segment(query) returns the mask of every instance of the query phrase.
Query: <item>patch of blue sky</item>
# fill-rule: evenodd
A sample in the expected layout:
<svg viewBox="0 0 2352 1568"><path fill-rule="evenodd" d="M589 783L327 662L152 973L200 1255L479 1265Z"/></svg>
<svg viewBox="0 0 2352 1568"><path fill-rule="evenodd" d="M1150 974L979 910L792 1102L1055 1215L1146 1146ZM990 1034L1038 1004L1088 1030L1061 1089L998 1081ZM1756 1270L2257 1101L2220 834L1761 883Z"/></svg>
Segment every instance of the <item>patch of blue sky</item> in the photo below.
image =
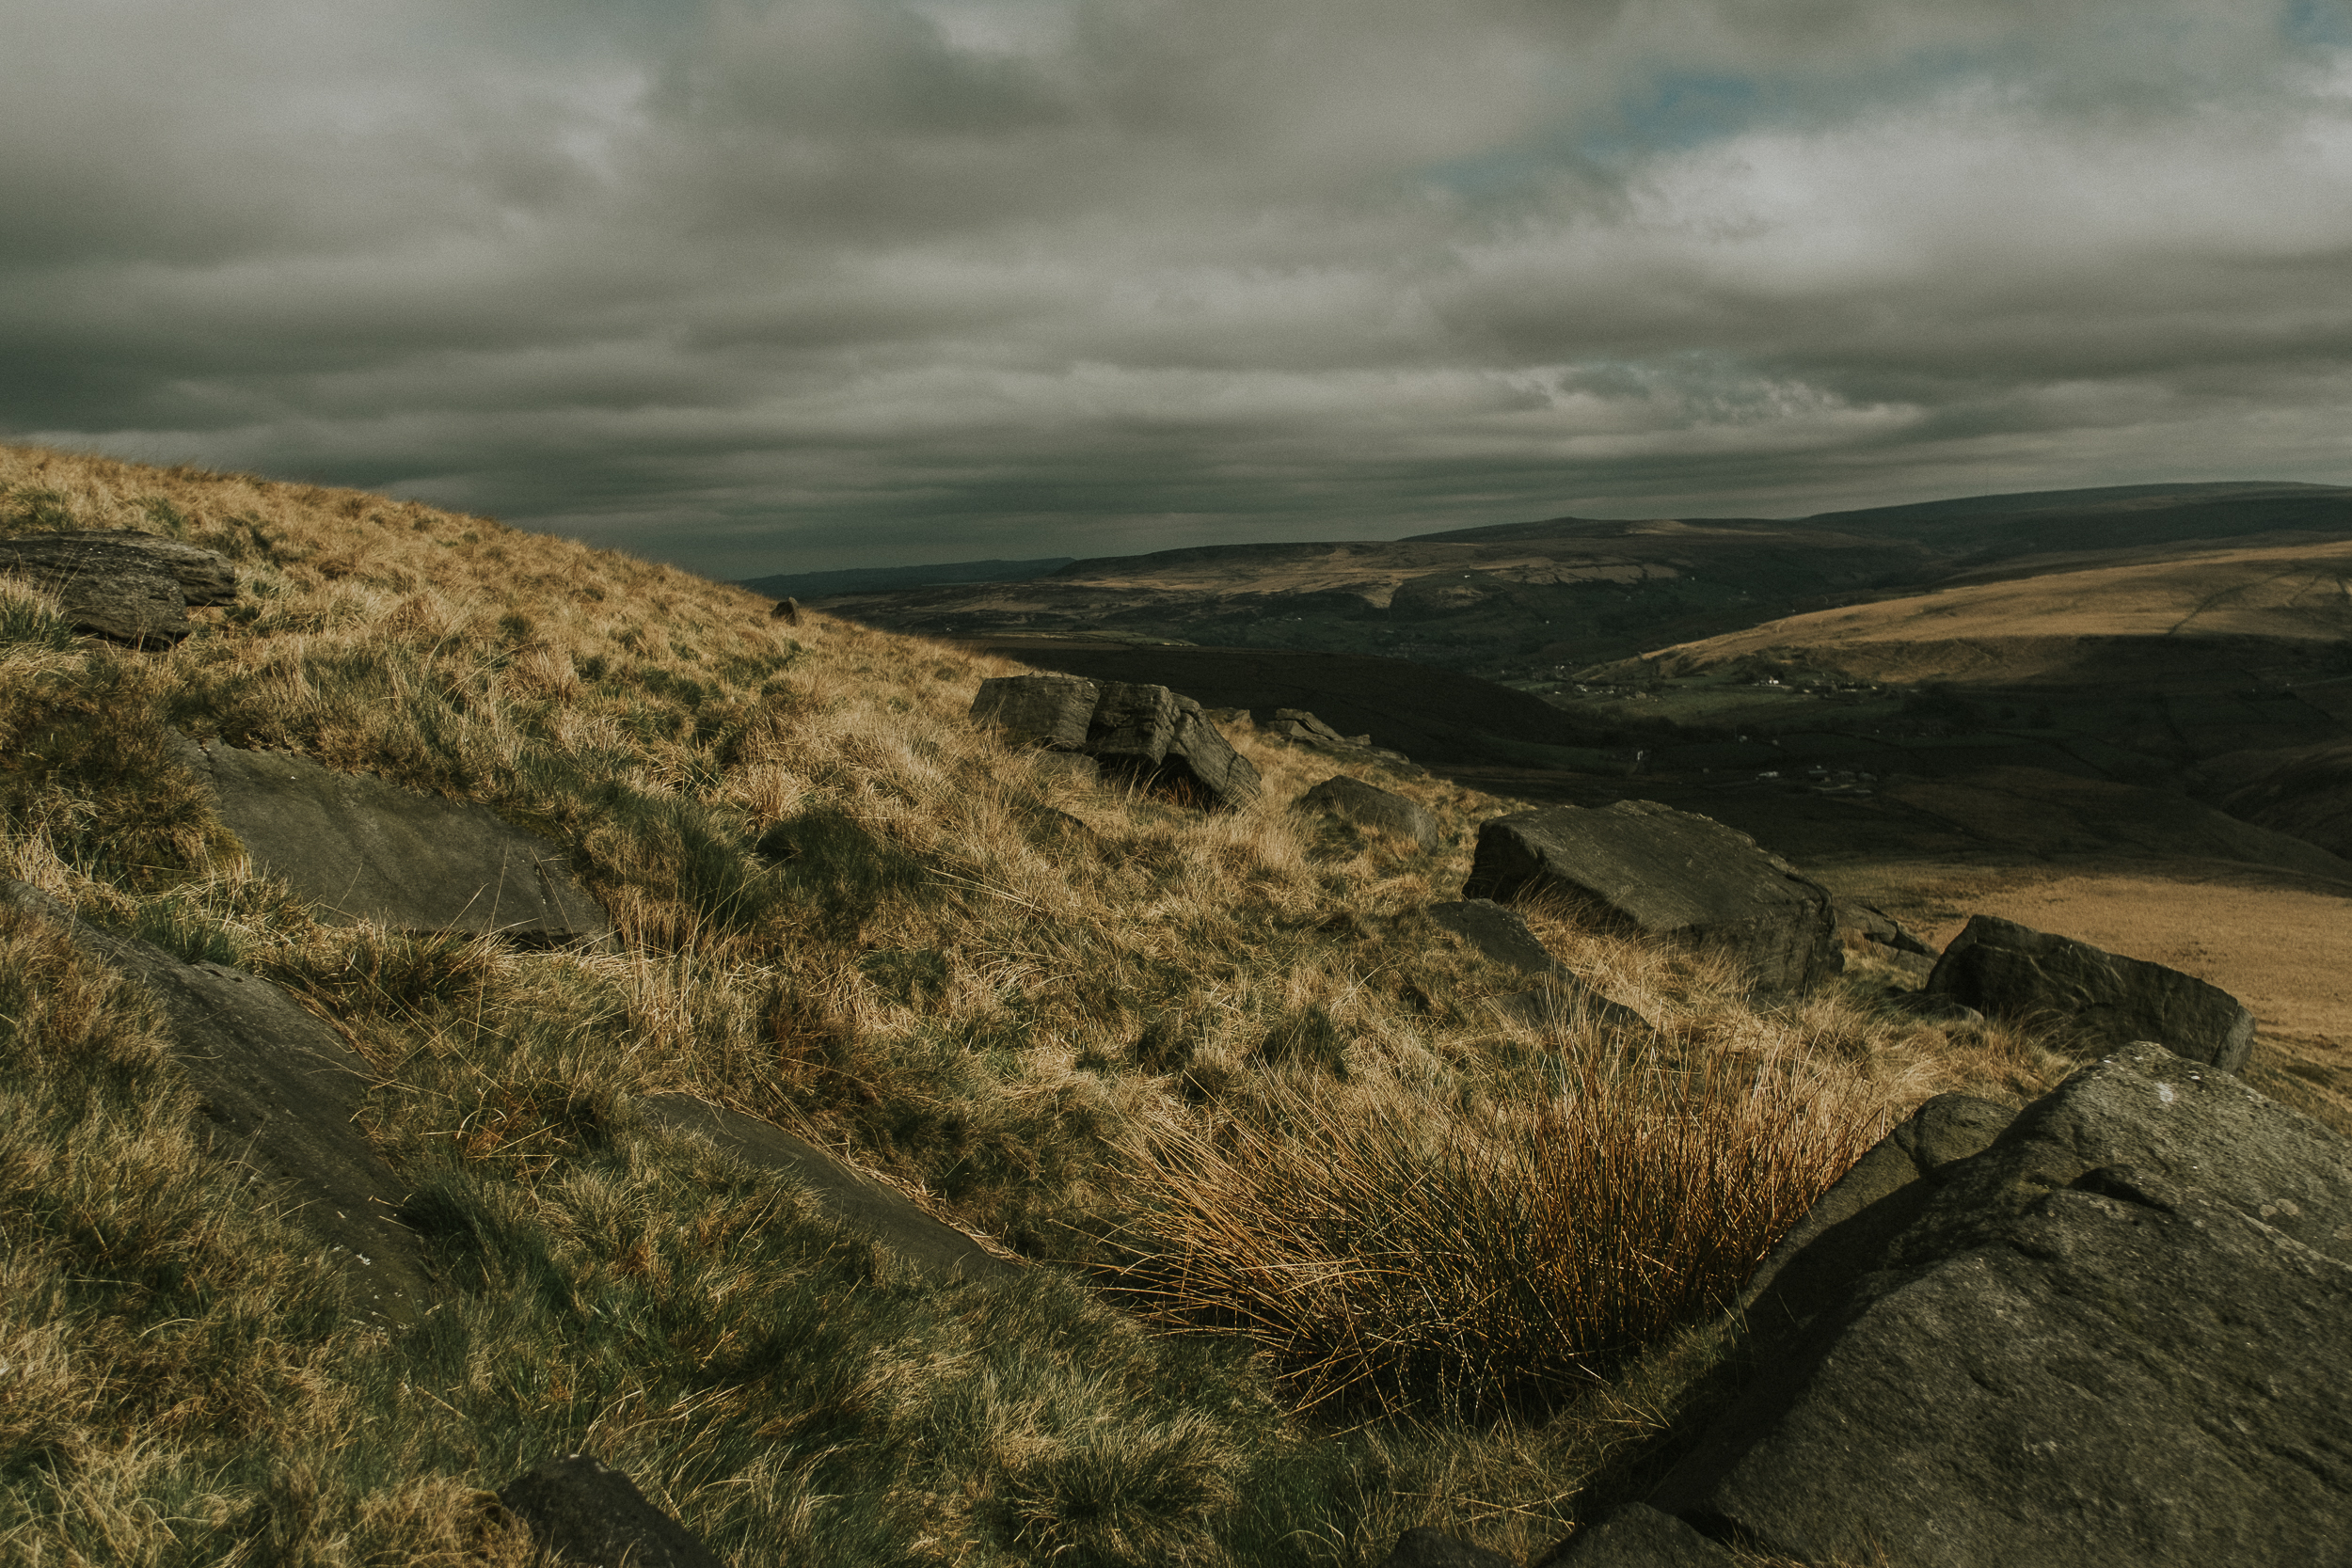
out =
<svg viewBox="0 0 2352 1568"><path fill-rule="evenodd" d="M1620 94L1606 109L1555 123L1516 141L1422 169L1423 179L1465 198L1488 200L1533 195L1571 171L1621 171L1646 158L1692 150L1763 128L1820 127L1896 103L1926 100L1965 82L2015 70L2025 63L1997 50L1943 49L1915 53L1874 70L1818 75L1660 70ZM2340 7L2343 0L2312 0Z"/></svg>
<svg viewBox="0 0 2352 1568"><path fill-rule="evenodd" d="M2282 32L2287 41L2295 45L2337 48L2352 47L2352 4L2344 0L2288 0L2282 22Z"/></svg>

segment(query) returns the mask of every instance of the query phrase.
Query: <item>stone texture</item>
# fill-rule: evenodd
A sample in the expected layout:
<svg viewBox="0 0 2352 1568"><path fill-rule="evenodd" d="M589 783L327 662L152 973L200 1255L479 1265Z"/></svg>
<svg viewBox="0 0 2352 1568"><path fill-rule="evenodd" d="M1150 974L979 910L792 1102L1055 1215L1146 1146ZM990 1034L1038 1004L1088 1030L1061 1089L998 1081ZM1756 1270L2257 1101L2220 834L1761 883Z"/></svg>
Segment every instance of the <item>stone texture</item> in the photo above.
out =
<svg viewBox="0 0 2352 1568"><path fill-rule="evenodd" d="M340 1037L278 987L257 976L213 963L189 964L149 943L101 931L21 882L0 882L0 900L68 927L77 947L142 984L158 1002L171 1037L173 1056L199 1097L199 1140L214 1156L244 1165L257 1187L327 1247L367 1319L401 1327L419 1322L436 1297L434 1278L421 1240L393 1218L407 1187L368 1142L355 1122L374 1075Z"/></svg>
<svg viewBox="0 0 2352 1568"><path fill-rule="evenodd" d="M329 924L366 920L405 930L492 931L529 942L555 944L604 940L611 932L603 911L569 877L563 853L551 843L506 823L480 804L450 801L407 791L369 776L333 772L310 759L291 753L246 752L216 743L191 744L183 754L213 786L216 811L263 873L280 877Z"/></svg>
<svg viewBox="0 0 2352 1568"><path fill-rule="evenodd" d="M904 1195L856 1171L816 1146L753 1117L711 1104L687 1093L667 1093L631 1100L629 1108L659 1126L702 1137L751 1164L783 1171L811 1190L821 1208L843 1226L865 1232L934 1279L1002 1279L1019 1275L1023 1267L988 1251L971 1237L930 1215Z"/></svg>
<svg viewBox="0 0 2352 1568"><path fill-rule="evenodd" d="M1138 776L1149 775L1166 757L1181 711L1176 696L1167 687L1128 683L1110 683L1103 686L1087 732L1086 750L1103 763L1121 766Z"/></svg>
<svg viewBox="0 0 2352 1568"><path fill-rule="evenodd" d="M135 646L169 645L188 634L185 608L232 603L238 591L233 567L224 557L193 546L133 531L26 534L0 537L0 571L22 576L58 596L63 614L74 627Z"/></svg>
<svg viewBox="0 0 2352 1568"><path fill-rule="evenodd" d="M679 1524L648 1501L627 1476L584 1454L541 1461L498 1493L501 1503L525 1522L537 1547L569 1568L724 1568L720 1559Z"/></svg>
<svg viewBox="0 0 2352 1568"><path fill-rule="evenodd" d="M1547 1568L1736 1568L1742 1560L1678 1518L1642 1504L1632 1504L1572 1536L1564 1550L1548 1559Z"/></svg>
<svg viewBox="0 0 2352 1568"><path fill-rule="evenodd" d="M1804 1562L1874 1561L1899 1568L2077 1568L2344 1561L2352 1517L2352 1144L2215 1069L2141 1041L2085 1069L2012 1118L1987 1103L1944 1096L1870 1153L1762 1269L1748 1297L1756 1370L1646 1499L1707 1536ZM1677 1562L1664 1543L1597 1557L1572 1539L1554 1560L1564 1564Z"/></svg>
<svg viewBox="0 0 2352 1568"><path fill-rule="evenodd" d="M983 679L971 709L973 721L995 725L1015 737L1039 744L1074 752L1084 748L1100 692L1094 682L1073 676L1041 674Z"/></svg>
<svg viewBox="0 0 2352 1568"><path fill-rule="evenodd" d="M1258 799L1263 785L1253 765L1232 747L1199 703L1161 686L1134 683L1095 684L1071 675L1032 675L984 680L972 710L973 718L1041 745L1083 752L1103 774L1184 797L1213 809L1241 809Z"/></svg>
<svg viewBox="0 0 2352 1568"><path fill-rule="evenodd" d="M1994 917L1978 914L1947 946L1924 988L1927 994L1991 1014L2059 1021L2096 1051L2144 1039L2158 1041L2174 1052L2233 1072L2243 1066L2253 1039L2256 1019L2236 999L2210 984L2161 965L2110 954L2096 947Z"/></svg>
<svg viewBox="0 0 2352 1568"><path fill-rule="evenodd" d="M1180 714L1155 780L1164 784L1173 781L1186 782L1204 798L1202 803L1216 809L1239 810L1255 801L1263 792L1263 781L1252 764L1232 748L1195 704Z"/></svg>
<svg viewBox="0 0 2352 1568"><path fill-rule="evenodd" d="M1842 971L1844 956L1836 939L1833 900L1827 891L1735 831L1707 818L1646 801L1624 801L1597 810L1565 806L1513 814L1484 824L1464 896L1509 899L1541 893L1561 898L1574 914L1601 927L1679 942L1732 958L1759 990L1803 990Z"/></svg>
<svg viewBox="0 0 2352 1568"><path fill-rule="evenodd" d="M2015 1110L1963 1093L1935 1096L1868 1150L1807 1212L1762 1261L1747 1282L1737 1305L1761 1331L1800 1326L1845 1298L1860 1276L1880 1266L1894 1240L1922 1211L1931 1189L1924 1181L1946 1166L1981 1151L2016 1119Z"/></svg>
<svg viewBox="0 0 2352 1568"><path fill-rule="evenodd" d="M1344 775L1330 777L1302 793L1292 809L1340 816L1359 824L1393 835L1409 838L1423 848L1433 847L1438 834L1436 819L1424 807L1406 797Z"/></svg>
<svg viewBox="0 0 2352 1568"><path fill-rule="evenodd" d="M1510 1558L1427 1527L1417 1527L1404 1532L1379 1568L1518 1568Z"/></svg>

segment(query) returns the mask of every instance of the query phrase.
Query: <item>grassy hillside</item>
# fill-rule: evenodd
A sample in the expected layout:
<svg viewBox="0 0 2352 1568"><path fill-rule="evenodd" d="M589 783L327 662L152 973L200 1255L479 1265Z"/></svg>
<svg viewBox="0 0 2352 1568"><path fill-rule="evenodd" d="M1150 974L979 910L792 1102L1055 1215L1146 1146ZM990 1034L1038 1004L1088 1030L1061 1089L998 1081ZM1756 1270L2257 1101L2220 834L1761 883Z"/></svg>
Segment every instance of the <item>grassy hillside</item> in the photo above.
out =
<svg viewBox="0 0 2352 1568"><path fill-rule="evenodd" d="M1706 1390L1730 1338L1709 1314L1784 1226L1892 1118L1944 1086L2017 1097L2064 1066L2030 1037L1912 1022L1877 1006L1867 958L1842 989L1801 1002L1753 1006L1706 966L1533 916L1556 953L1659 1026L1625 1036L1493 1006L1526 982L1470 954L1422 911L1458 890L1477 822L1503 804L1438 780L1377 778L1437 812L1449 836L1432 855L1282 809L1326 771L1301 753L1235 735L1269 784L1261 806L1211 817L1143 794L1083 786L966 722L977 681L1019 667L814 615L783 630L756 597L663 567L378 496L0 448L0 531L138 527L227 553L244 592L169 653L133 654L73 636L44 594L0 581L0 868L107 927L268 975L342 1033L379 1074L363 1126L414 1190L404 1216L436 1249L447 1297L422 1327L397 1337L353 1322L334 1272L291 1219L197 1151L193 1099L151 1005L37 917L0 915L0 1557L45 1564L520 1562L524 1546L485 1495L547 1453L596 1452L735 1562L1374 1563L1406 1526L1431 1522L1523 1556L1629 1482L1620 1456ZM560 842L619 930L612 952L554 952L320 923L245 860L169 743L173 727L478 801ZM810 1134L1033 1266L1015 1283L935 1286L826 1220L795 1185L645 1126L628 1098L685 1088Z"/></svg>
<svg viewBox="0 0 2352 1568"><path fill-rule="evenodd" d="M1648 655L1662 667L1687 673L1757 657L1801 661L1852 679L1899 682L2035 683L2148 682L2174 671L2201 672L2216 662L2216 645L2254 645L2256 661L2291 670L2307 679L2347 673L2343 652L2352 626L2352 542L2305 541L2263 546L2194 551L2158 561L2090 567L2012 579L1957 585L1933 594L1791 617Z"/></svg>

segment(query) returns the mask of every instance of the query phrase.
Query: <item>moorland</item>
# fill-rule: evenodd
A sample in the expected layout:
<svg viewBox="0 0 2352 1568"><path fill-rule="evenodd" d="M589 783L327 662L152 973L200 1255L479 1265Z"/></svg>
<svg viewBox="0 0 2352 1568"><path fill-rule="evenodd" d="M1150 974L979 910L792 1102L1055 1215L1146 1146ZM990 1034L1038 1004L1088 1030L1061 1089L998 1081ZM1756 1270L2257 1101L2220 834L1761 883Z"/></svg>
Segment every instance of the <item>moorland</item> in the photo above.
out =
<svg viewBox="0 0 2352 1568"><path fill-rule="evenodd" d="M1798 518L1557 519L1378 542L1213 547L1090 562L1015 583L849 595L826 601L835 612L1105 679L1163 678L1265 720L1277 706L1310 709L1471 786L1506 797L1586 805L1645 798L1716 817L1798 862L1843 894L1877 902L1940 943L1981 909L2185 968L2255 1002L2277 1050L2254 1069L2266 1091L2341 1122L2352 1107L2352 489L2253 483L2139 486L1982 497Z"/></svg>
<svg viewBox="0 0 2352 1568"><path fill-rule="evenodd" d="M0 578L0 873L102 929L281 989L347 1043L370 1074L358 1126L400 1178L439 1293L420 1324L372 1322L295 1214L196 1135L202 1115L156 1003L54 920L0 910L0 1548L39 1562L522 1563L531 1546L490 1494L548 1454L593 1452L730 1561L1374 1564L1418 1524L1529 1560L1645 1484L1687 1423L1741 1376L1742 1338L1720 1310L1773 1241L1884 1131L1941 1089L2018 1104L2076 1065L2033 1028L1897 1006L1909 958L1856 942L1842 977L1803 997L1761 995L1701 955L1593 929L1537 901L1522 912L1575 980L1643 1017L1634 1030L1571 1005L1525 1006L1529 979L1451 935L1428 911L1459 895L1479 824L1550 789L1665 790L1692 773L1667 747L1790 743L1864 685L1917 752L2013 722L1966 688L1909 689L1771 647L1701 653L1479 699L1567 726L1510 758L1350 768L1434 816L1431 847L1289 808L1333 763L1242 721L1227 734L1265 783L1256 803L1227 813L1084 775L970 721L979 682L1045 663L812 610L787 626L761 595L620 555L377 495L27 449L0 449L0 535L131 529L225 556L239 590L169 646L127 649L76 631L54 593ZM326 918L247 855L186 763L185 739L284 753L489 810L552 841L612 923L610 941L560 947ZM1783 765L1756 798L1958 822L1950 839L1887 852L1824 828L1825 875L1936 912L2083 885L2066 856L2093 852L2159 886L2100 885L2139 931L2187 881L2189 831L2249 949L2296 925L2325 947L2347 895L2321 847L2103 765L2063 769L2091 845L2001 866L1973 854L2003 832L1974 766L1865 793ZM830 1215L804 1186L647 1119L636 1102L680 1090L799 1133L1020 1264L1008 1277L935 1279ZM2273 946L2259 1053L2299 1030L2324 1070L2343 1017L2311 984L2328 954ZM2184 816L2134 859L2106 789L2162 794Z"/></svg>

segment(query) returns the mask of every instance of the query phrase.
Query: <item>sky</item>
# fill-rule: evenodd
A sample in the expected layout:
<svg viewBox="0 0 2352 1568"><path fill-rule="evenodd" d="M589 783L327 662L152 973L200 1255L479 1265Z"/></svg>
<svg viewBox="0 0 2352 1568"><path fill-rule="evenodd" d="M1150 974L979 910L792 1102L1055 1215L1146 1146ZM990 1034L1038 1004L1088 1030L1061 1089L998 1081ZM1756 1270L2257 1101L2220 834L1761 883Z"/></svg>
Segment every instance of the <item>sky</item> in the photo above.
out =
<svg viewBox="0 0 2352 1568"><path fill-rule="evenodd" d="M0 0L0 439L379 489L726 576L997 557L1090 556L1244 540L1359 539L1553 516L1781 515L2003 491L2193 480L2352 481L2352 0Z"/></svg>

